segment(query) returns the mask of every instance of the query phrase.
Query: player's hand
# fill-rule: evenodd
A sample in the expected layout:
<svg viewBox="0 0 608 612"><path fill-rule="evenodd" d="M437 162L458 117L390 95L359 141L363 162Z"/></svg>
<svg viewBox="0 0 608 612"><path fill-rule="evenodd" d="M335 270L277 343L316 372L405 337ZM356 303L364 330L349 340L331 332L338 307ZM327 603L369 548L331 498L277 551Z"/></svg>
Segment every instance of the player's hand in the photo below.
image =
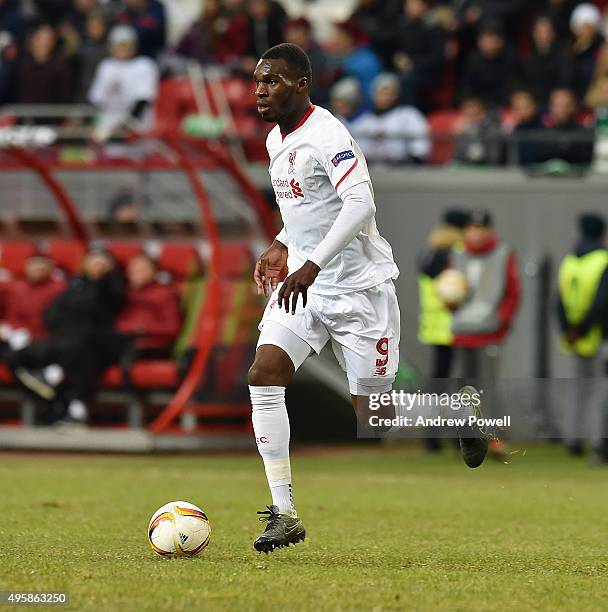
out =
<svg viewBox="0 0 608 612"><path fill-rule="evenodd" d="M295 314L296 307L298 296L302 295L303 308L307 302L307 289L312 285L320 271L319 266L311 261L306 261L302 267L285 279L278 295L278 305L281 309L284 302L285 311L289 313L290 299L291 297L291 314Z"/></svg>
<svg viewBox="0 0 608 612"><path fill-rule="evenodd" d="M254 278L259 294L263 293L267 298L274 291L281 279L282 273L287 263L288 248L280 242L275 239L270 246L260 257L255 266L254 273Z"/></svg>

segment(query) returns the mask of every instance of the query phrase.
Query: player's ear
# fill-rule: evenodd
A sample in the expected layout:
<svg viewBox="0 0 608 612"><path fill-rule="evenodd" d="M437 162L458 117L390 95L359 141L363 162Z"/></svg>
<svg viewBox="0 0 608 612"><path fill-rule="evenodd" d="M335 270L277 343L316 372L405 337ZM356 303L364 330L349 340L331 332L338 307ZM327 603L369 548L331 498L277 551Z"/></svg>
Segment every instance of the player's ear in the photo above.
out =
<svg viewBox="0 0 608 612"><path fill-rule="evenodd" d="M307 77L300 77L297 82L298 93L301 93L307 90L309 85L309 82Z"/></svg>

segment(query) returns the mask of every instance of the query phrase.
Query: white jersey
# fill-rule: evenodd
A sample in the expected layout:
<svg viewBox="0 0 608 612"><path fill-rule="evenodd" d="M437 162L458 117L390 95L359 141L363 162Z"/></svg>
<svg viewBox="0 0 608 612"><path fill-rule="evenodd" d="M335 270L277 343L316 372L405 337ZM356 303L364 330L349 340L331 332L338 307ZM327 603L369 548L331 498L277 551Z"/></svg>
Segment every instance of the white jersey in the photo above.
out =
<svg viewBox="0 0 608 612"><path fill-rule="evenodd" d="M112 58L106 58L98 65L88 96L90 101L104 112L100 120L115 128L128 117L135 104L141 100L152 102L156 99L158 86L158 70L154 61L147 57L141 56L132 59L123 61ZM150 123L152 115L149 111L146 117L142 118L144 123Z"/></svg>
<svg viewBox="0 0 608 612"><path fill-rule="evenodd" d="M283 136L278 125L269 134L266 142L270 160L269 172L282 217L288 241L288 267L292 273L303 265L331 228L343 205L340 195L351 187L363 182L371 183L365 159L359 147L343 124L326 109L316 106L310 110L292 132ZM390 245L378 232L373 216L354 239L321 270L308 292L331 295L364 290L397 277L399 272L394 261Z"/></svg>

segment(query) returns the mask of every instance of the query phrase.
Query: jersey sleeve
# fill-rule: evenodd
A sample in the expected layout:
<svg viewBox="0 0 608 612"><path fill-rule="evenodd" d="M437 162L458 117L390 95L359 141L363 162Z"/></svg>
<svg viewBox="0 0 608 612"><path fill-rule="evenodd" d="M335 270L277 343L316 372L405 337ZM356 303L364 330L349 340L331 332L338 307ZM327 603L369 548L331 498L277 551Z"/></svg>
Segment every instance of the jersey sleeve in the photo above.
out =
<svg viewBox="0 0 608 612"><path fill-rule="evenodd" d="M348 189L360 183L370 181L365 161L359 148L348 131L342 124L338 124L335 128L326 130L330 133L324 135L320 138L321 142L316 145L317 159L327 174L339 197Z"/></svg>

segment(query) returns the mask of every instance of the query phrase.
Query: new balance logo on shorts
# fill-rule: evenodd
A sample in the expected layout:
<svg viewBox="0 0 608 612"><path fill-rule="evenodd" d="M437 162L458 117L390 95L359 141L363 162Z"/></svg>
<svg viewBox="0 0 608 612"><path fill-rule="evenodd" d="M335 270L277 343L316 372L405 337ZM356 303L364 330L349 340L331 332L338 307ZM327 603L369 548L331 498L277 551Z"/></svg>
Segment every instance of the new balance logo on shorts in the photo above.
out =
<svg viewBox="0 0 608 612"><path fill-rule="evenodd" d="M335 155L331 161L335 168L343 161L350 159L354 159L355 157L353 150L346 150Z"/></svg>

